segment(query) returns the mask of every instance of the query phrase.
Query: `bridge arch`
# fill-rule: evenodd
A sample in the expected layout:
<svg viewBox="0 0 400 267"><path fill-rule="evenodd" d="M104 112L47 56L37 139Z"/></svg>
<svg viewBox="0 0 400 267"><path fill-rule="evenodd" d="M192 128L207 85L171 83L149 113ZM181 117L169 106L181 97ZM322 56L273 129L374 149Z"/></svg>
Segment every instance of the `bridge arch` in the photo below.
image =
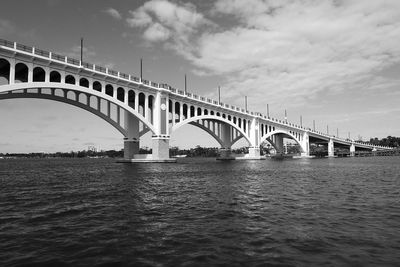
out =
<svg viewBox="0 0 400 267"><path fill-rule="evenodd" d="M178 123L173 126L172 127L170 134L172 134L181 127L187 124L191 124L197 126L201 124L196 123L197 121L202 120L210 120L219 121L227 124L231 126L240 133L240 138L237 138L237 140L233 140L232 144L233 144L238 140L243 137L250 144L248 145L252 145L250 138L247 135L244 131L244 130L240 128L231 121L215 115L202 115L200 116L192 117L184 120ZM207 133L210 133L210 130L206 130ZM216 139L220 144L220 139L219 141L217 137ZM203 126L198 128L200 128L204 130ZM214 137L215 139L215 135L211 135Z"/></svg>
<svg viewBox="0 0 400 267"><path fill-rule="evenodd" d="M1 94L2 93L24 90L41 88L42 90L49 89L57 90L58 89L65 90L63 98L55 95L56 94L41 94L37 93L36 96L31 95L31 96L25 98L33 98L53 100L73 105L84 109L104 119L118 130L124 135L126 135L126 131L107 116L100 112L96 112L90 105L86 105L79 101L81 99L79 95L84 95L86 104L90 101L90 97L94 96L100 99L103 99L129 112L141 121L145 127L147 127L152 133L156 132L152 124L144 118L144 117L131 107L120 101L114 98L94 90L89 90L85 87L75 85L59 83L36 82L34 83L21 83L4 85L0 86L0 92L1 99L24 98L24 94Z"/></svg>
<svg viewBox="0 0 400 267"><path fill-rule="evenodd" d="M304 149L300 141L300 140L297 139L296 136L292 134L288 131L280 130L275 130L273 131L268 133L261 137L260 141L260 145L261 144L266 141L267 141L272 144L275 148L275 144L272 143L271 137L278 134L282 134L285 137L287 137L295 141L300 147L302 151L302 153Z"/></svg>

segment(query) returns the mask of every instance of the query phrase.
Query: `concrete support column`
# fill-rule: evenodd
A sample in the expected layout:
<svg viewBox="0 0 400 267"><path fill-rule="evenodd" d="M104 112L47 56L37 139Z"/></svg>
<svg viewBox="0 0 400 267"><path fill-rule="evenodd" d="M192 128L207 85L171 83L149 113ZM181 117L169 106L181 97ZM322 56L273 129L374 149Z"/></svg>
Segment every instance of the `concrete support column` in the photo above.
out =
<svg viewBox="0 0 400 267"><path fill-rule="evenodd" d="M175 103L176 102L172 101L172 126L176 125L175 124L175 111L176 113L175 108Z"/></svg>
<svg viewBox="0 0 400 267"><path fill-rule="evenodd" d="M33 64L31 63L29 63L27 64L28 68L28 82L33 82Z"/></svg>
<svg viewBox="0 0 400 267"><path fill-rule="evenodd" d="M163 160L168 161L170 160L169 155L169 142L170 138L164 137L153 137L152 140L152 160Z"/></svg>
<svg viewBox="0 0 400 267"><path fill-rule="evenodd" d="M149 97L146 93L145 95L144 108L144 116L146 119L146 120L150 122L152 120L149 117L148 102L149 104Z"/></svg>
<svg viewBox="0 0 400 267"><path fill-rule="evenodd" d="M281 154L282 155L284 154L284 150L283 135L279 134L275 135L274 136L274 140L275 138L274 142L277 154Z"/></svg>
<svg viewBox="0 0 400 267"><path fill-rule="evenodd" d="M334 144L333 139L329 139L328 146L328 157L334 157Z"/></svg>
<svg viewBox="0 0 400 267"><path fill-rule="evenodd" d="M353 157L355 156L355 145L353 142L350 146L350 156Z"/></svg>
<svg viewBox="0 0 400 267"><path fill-rule="evenodd" d="M138 114L140 114L139 111L139 93L136 91L134 91L135 95L134 109L136 110Z"/></svg>
<svg viewBox="0 0 400 267"><path fill-rule="evenodd" d="M51 72L50 68L47 67L43 70L45 70L45 82L50 82L50 72ZM78 79L75 77L75 84L79 83Z"/></svg>
<svg viewBox="0 0 400 267"><path fill-rule="evenodd" d="M219 149L219 155L217 159L220 160L231 160L235 159L232 155L231 148L231 144L232 128L229 124L225 123L221 123L220 129L221 133L221 135L220 137L223 143L221 149Z"/></svg>
<svg viewBox="0 0 400 267"><path fill-rule="evenodd" d="M304 132L302 137L301 138L301 147L303 151L301 152L301 156L304 157L308 157L310 156L309 151L310 153L309 144L309 137L308 132Z"/></svg>
<svg viewBox="0 0 400 267"><path fill-rule="evenodd" d="M179 122L182 122L183 120L183 105L181 102L179 103L180 107Z"/></svg>
<svg viewBox="0 0 400 267"><path fill-rule="evenodd" d="M168 122L169 118L168 109L168 101L169 103L168 95L160 92L157 92L153 105L153 123L155 130L155 136L158 137L168 137L169 139L169 131Z"/></svg>
<svg viewBox="0 0 400 267"><path fill-rule="evenodd" d="M261 155L260 150L260 137L259 130L260 132L259 125L259 121L255 118L250 121L246 122L247 123L248 135L249 135L251 144L249 148L249 152L248 157L253 158L260 158Z"/></svg>
<svg viewBox="0 0 400 267"><path fill-rule="evenodd" d="M11 59L9 60L10 62L10 67L9 80L9 84L14 84L15 82L15 59Z"/></svg>
<svg viewBox="0 0 400 267"><path fill-rule="evenodd" d="M125 89L124 92L124 102L126 105L130 105L128 103L129 99L128 98L128 94L129 90L127 89Z"/></svg>
<svg viewBox="0 0 400 267"><path fill-rule="evenodd" d="M104 94L105 94L105 86L106 86L105 82L101 81L100 84L101 82L101 93Z"/></svg>
<svg viewBox="0 0 400 267"><path fill-rule="evenodd" d="M139 154L139 119L138 119L128 111L125 111L124 118L125 128L127 132L127 136L124 139L124 159L133 159L135 154Z"/></svg>

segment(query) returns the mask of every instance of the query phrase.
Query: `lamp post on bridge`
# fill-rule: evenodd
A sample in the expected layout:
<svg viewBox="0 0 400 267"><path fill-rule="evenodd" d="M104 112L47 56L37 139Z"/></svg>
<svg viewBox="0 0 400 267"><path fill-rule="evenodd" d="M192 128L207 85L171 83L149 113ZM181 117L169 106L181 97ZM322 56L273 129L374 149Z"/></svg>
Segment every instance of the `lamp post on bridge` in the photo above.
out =
<svg viewBox="0 0 400 267"><path fill-rule="evenodd" d="M329 135L329 126L327 124L327 135Z"/></svg>
<svg viewBox="0 0 400 267"><path fill-rule="evenodd" d="M245 111L247 114L247 96L245 96Z"/></svg>
<svg viewBox="0 0 400 267"><path fill-rule="evenodd" d="M188 94L187 93L187 78L185 73L184 78L184 95Z"/></svg>
<svg viewBox="0 0 400 267"><path fill-rule="evenodd" d="M315 120L313 120L313 130L315 133Z"/></svg>
<svg viewBox="0 0 400 267"><path fill-rule="evenodd" d="M337 137L339 137L339 131L337 127Z"/></svg>
<svg viewBox="0 0 400 267"><path fill-rule="evenodd" d="M142 82L143 78L143 60L144 59L140 58L140 82Z"/></svg>
<svg viewBox="0 0 400 267"><path fill-rule="evenodd" d="M220 87L219 85L218 87L218 103L220 106L221 100Z"/></svg>
<svg viewBox="0 0 400 267"><path fill-rule="evenodd" d="M300 115L300 127L302 127L302 115Z"/></svg>
<svg viewBox="0 0 400 267"><path fill-rule="evenodd" d="M81 38L81 42L80 53L80 57L81 65L82 67L83 59L83 38Z"/></svg>
<svg viewBox="0 0 400 267"><path fill-rule="evenodd" d="M270 118L269 113L269 104L267 104L266 107L267 114L268 120Z"/></svg>
<svg viewBox="0 0 400 267"><path fill-rule="evenodd" d="M287 110L285 108L285 123L287 123Z"/></svg>

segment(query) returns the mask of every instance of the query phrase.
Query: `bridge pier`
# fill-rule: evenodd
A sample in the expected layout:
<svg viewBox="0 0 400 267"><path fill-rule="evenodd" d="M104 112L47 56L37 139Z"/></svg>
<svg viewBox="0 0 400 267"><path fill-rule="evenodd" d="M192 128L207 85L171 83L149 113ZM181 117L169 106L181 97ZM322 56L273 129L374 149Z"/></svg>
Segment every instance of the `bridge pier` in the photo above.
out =
<svg viewBox="0 0 400 267"><path fill-rule="evenodd" d="M302 152L301 153L301 157L305 157L306 158L310 157L309 139L309 137L308 132L304 132L303 137L301 143Z"/></svg>
<svg viewBox="0 0 400 267"><path fill-rule="evenodd" d="M283 136L281 134L277 134L275 137L275 141L274 144L275 142L276 154L279 155L283 155L285 151L284 150Z"/></svg>
<svg viewBox="0 0 400 267"><path fill-rule="evenodd" d="M231 150L232 128L229 124L223 123L221 123L220 133L220 137L222 142L222 146L219 150L219 156L218 154L217 160L234 160L235 158L232 154Z"/></svg>
<svg viewBox="0 0 400 267"><path fill-rule="evenodd" d="M328 157L334 157L334 144L333 139L329 139L328 146Z"/></svg>
<svg viewBox="0 0 400 267"><path fill-rule="evenodd" d="M124 159L133 159L135 155L139 153L139 140L134 139L128 140L130 139L126 138L124 140Z"/></svg>
<svg viewBox="0 0 400 267"><path fill-rule="evenodd" d="M127 131L127 135L124 139L124 158L117 161L122 163L145 162L176 162L176 159L169 158L169 142L170 138L166 135L153 136L152 141L152 154L139 154L139 135L140 137L139 128L139 119L129 112L125 111L125 128Z"/></svg>
<svg viewBox="0 0 400 267"><path fill-rule="evenodd" d="M153 137L152 140L152 147L151 162L176 162L176 159L172 158L169 157L169 142L170 138L168 137Z"/></svg>
<svg viewBox="0 0 400 267"><path fill-rule="evenodd" d="M355 146L353 142L350 146L350 157L354 157L355 155Z"/></svg>

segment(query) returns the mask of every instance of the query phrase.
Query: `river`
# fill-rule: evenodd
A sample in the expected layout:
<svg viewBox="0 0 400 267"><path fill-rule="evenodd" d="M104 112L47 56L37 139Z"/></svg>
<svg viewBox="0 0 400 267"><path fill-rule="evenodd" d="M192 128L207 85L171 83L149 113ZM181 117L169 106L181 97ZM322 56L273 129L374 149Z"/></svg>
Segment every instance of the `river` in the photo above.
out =
<svg viewBox="0 0 400 267"><path fill-rule="evenodd" d="M368 158L350 158L242 161L223 162L212 159L180 159L174 164L119 164L110 159L0 159L0 266L36 265L41 266L98 266L102 265L127 266L400 266L400 157L373 157Z"/></svg>

